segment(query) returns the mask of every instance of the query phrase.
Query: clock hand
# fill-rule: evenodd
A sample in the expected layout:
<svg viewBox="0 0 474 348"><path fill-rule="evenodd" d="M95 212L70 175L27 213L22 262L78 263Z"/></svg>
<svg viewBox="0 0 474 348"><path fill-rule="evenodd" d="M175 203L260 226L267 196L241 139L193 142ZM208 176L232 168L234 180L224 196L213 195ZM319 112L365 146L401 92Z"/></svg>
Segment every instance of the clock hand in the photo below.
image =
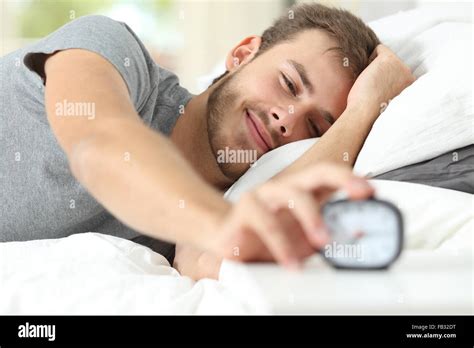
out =
<svg viewBox="0 0 474 348"><path fill-rule="evenodd" d="M345 244L354 244L356 241L357 240L365 236L365 233L362 231L355 231L355 233L350 237L346 240L342 242Z"/></svg>

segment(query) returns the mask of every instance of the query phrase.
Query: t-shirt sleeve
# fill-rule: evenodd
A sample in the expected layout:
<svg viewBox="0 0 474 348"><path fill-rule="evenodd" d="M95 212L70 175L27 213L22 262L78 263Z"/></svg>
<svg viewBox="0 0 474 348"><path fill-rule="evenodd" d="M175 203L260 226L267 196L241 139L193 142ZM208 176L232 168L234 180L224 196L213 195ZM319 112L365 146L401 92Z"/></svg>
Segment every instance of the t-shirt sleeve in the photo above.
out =
<svg viewBox="0 0 474 348"><path fill-rule="evenodd" d="M120 73L126 84L132 101L138 111L141 105L145 103L153 88L155 65L144 46L127 25L104 16L96 15L91 15L79 18L65 25L41 40L26 49L23 61L26 67L33 72L44 78L44 58L46 54L50 54L61 50L72 49L83 49L91 51L100 55L111 63Z"/></svg>

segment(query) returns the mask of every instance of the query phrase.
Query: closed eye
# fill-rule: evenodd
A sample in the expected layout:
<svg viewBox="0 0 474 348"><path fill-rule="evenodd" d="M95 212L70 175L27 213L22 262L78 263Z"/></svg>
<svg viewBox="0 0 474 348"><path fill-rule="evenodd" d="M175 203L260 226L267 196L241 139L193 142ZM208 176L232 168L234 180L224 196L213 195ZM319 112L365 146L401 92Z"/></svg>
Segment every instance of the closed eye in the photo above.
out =
<svg viewBox="0 0 474 348"><path fill-rule="evenodd" d="M312 119L310 118L308 118L308 122L310 126L309 125L310 131L310 135L311 133L312 137L321 137L321 132L319 128L319 127L314 124Z"/></svg>
<svg viewBox="0 0 474 348"><path fill-rule="evenodd" d="M281 75L283 79L285 84L293 96L297 97L297 92L296 88L294 84L286 75L282 73Z"/></svg>

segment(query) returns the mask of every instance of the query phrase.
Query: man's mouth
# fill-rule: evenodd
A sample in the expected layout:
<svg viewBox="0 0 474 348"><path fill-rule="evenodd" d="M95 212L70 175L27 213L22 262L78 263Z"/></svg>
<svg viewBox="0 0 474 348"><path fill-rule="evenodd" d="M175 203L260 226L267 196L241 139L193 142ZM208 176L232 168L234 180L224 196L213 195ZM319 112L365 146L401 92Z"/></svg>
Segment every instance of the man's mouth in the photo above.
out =
<svg viewBox="0 0 474 348"><path fill-rule="evenodd" d="M263 153L269 152L272 148L271 138L269 134L260 120L251 110L245 108L246 119L246 123L249 130L249 133L255 143L262 149Z"/></svg>

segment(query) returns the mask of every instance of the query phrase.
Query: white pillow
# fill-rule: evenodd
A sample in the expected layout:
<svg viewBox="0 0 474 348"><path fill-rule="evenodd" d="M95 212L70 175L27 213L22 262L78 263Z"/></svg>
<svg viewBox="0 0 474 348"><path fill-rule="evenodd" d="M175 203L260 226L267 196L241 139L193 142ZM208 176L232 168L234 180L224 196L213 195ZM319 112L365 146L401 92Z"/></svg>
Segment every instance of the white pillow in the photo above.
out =
<svg viewBox="0 0 474 348"><path fill-rule="evenodd" d="M236 181L226 192L224 196L228 201L236 202L242 193L250 190L254 187L265 182L289 165L298 158L315 143L319 139L312 138L286 144L266 153L262 156L249 168L247 172Z"/></svg>
<svg viewBox="0 0 474 348"><path fill-rule="evenodd" d="M354 168L358 174L372 176L384 173L394 169L433 158L442 154L474 143L472 89L472 24L448 22L436 25L411 39L396 53L409 65L417 79L414 83L393 100L375 123L361 150Z"/></svg>

